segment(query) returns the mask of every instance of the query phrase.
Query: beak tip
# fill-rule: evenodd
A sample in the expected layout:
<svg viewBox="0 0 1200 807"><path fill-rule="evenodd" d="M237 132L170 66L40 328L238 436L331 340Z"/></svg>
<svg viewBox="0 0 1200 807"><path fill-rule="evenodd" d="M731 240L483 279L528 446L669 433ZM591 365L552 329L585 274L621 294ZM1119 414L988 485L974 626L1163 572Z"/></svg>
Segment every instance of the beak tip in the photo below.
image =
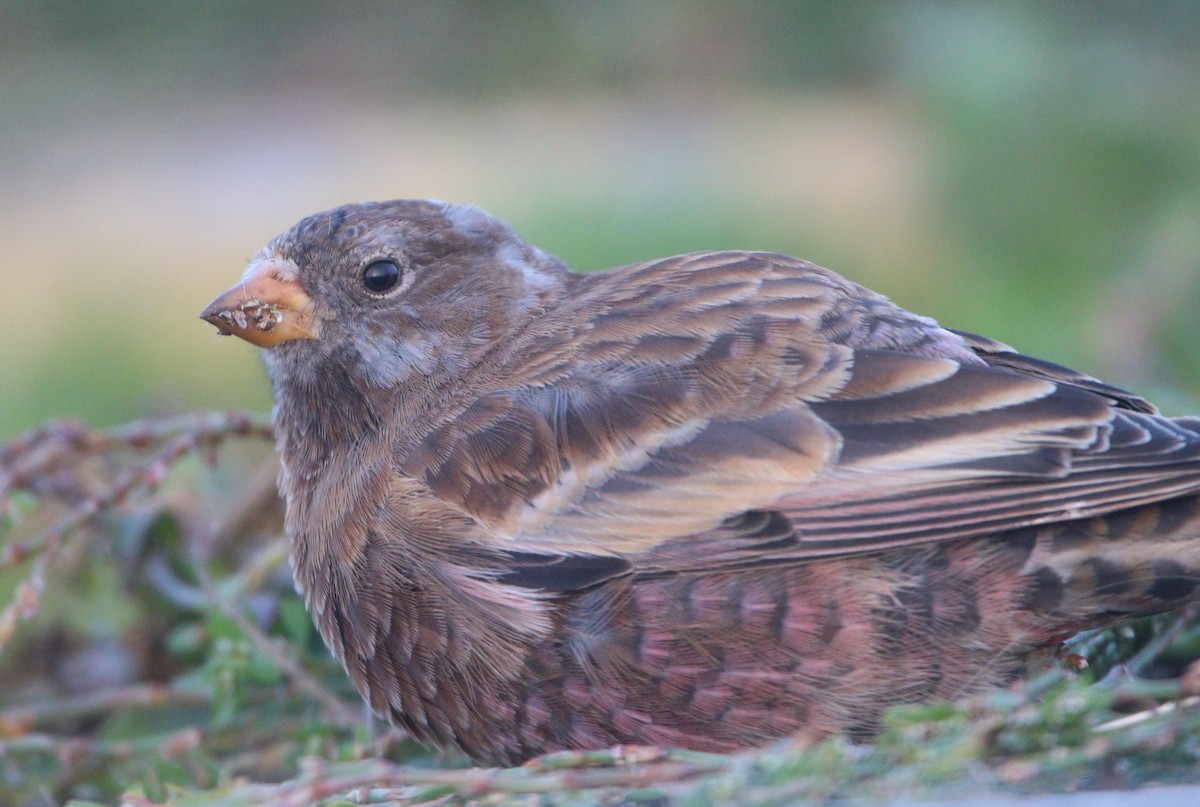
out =
<svg viewBox="0 0 1200 807"><path fill-rule="evenodd" d="M212 322L221 309L228 307L228 292L226 292L216 298L203 308L198 317L205 321Z"/></svg>
<svg viewBox="0 0 1200 807"><path fill-rule="evenodd" d="M219 324L218 320L221 307L210 304L199 315L199 319L215 326Z"/></svg>

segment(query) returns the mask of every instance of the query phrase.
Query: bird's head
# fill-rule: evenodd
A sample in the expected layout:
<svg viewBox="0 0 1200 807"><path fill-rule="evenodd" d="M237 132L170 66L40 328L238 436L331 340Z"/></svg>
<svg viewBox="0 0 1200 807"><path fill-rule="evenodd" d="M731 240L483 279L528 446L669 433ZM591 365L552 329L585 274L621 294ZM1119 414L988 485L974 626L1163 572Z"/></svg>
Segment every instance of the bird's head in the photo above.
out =
<svg viewBox="0 0 1200 807"><path fill-rule="evenodd" d="M364 384L389 389L413 379L463 371L543 306L559 290L565 270L559 262L525 243L510 227L475 206L461 206L432 201L397 200L388 202L348 205L308 217L272 241L249 265L242 279L210 303L200 316L220 329L265 349L268 368L273 377L319 383L322 372L334 363Z"/></svg>

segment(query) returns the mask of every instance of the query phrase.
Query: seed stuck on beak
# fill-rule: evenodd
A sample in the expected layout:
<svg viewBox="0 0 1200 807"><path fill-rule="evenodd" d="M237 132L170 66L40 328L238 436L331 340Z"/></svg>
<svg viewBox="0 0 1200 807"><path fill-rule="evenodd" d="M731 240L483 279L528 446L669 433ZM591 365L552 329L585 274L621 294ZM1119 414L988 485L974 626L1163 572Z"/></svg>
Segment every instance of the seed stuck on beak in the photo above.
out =
<svg viewBox="0 0 1200 807"><path fill-rule="evenodd" d="M312 300L296 280L297 269L292 262L279 259L270 259L253 264L243 280L213 300L199 316L218 328L218 334L237 336L259 347L269 348L283 342L317 337Z"/></svg>

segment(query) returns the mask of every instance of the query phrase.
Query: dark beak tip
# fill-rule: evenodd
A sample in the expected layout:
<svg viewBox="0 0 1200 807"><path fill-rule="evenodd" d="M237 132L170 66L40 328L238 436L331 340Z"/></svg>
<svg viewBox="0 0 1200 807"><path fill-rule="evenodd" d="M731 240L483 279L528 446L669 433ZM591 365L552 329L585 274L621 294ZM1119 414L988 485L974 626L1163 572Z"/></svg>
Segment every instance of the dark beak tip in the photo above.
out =
<svg viewBox="0 0 1200 807"><path fill-rule="evenodd" d="M199 318L212 324L216 325L219 314L227 307L223 298L227 295L222 295L209 303L200 313Z"/></svg>
<svg viewBox="0 0 1200 807"><path fill-rule="evenodd" d="M222 317L220 316L225 310L225 306L222 304L221 297L208 304L199 314L200 319L222 330Z"/></svg>

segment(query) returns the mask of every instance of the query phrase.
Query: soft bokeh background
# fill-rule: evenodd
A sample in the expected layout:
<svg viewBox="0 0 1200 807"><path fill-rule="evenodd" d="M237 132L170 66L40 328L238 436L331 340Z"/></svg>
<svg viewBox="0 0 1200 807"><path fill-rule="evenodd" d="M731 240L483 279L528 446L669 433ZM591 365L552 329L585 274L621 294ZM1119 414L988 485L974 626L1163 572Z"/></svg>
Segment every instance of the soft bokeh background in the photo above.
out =
<svg viewBox="0 0 1200 807"><path fill-rule="evenodd" d="M1200 391L1200 11L1198 3L942 3L540 2L272 3L44 2L5 0L0 12L0 440L53 416L83 416L102 426L147 413L213 406L269 407L269 392L251 349L219 338L195 316L266 240L307 213L353 200L419 195L479 203L581 269L706 248L761 248L810 257L954 327L982 332L1156 396L1178 412Z"/></svg>

